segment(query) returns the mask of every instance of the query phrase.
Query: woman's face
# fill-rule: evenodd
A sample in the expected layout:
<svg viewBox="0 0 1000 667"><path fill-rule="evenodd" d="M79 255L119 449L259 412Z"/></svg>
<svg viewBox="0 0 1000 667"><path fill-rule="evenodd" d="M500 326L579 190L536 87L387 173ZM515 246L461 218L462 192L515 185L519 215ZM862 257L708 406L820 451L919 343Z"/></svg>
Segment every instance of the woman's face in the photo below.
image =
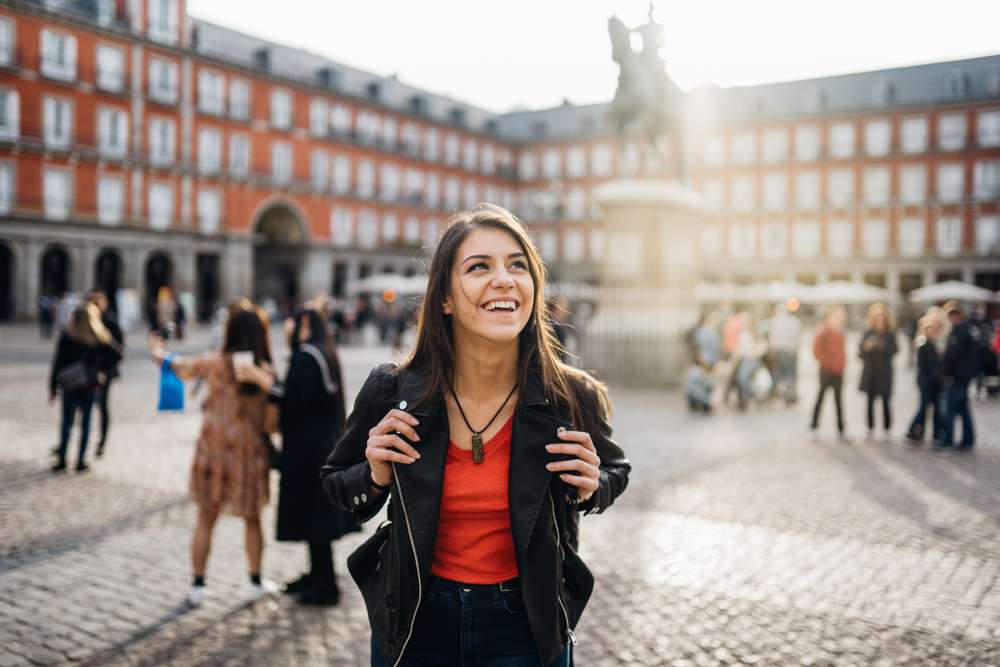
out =
<svg viewBox="0 0 1000 667"><path fill-rule="evenodd" d="M886 316L882 313L877 313L873 319L873 324L875 329L880 331L886 329Z"/></svg>
<svg viewBox="0 0 1000 667"><path fill-rule="evenodd" d="M518 242L511 234L498 229L478 228L472 232L459 247L454 258L449 290L443 305L444 312L452 316L456 337L467 334L497 343L515 341L530 318L534 304L534 283L528 267L528 259Z"/></svg>

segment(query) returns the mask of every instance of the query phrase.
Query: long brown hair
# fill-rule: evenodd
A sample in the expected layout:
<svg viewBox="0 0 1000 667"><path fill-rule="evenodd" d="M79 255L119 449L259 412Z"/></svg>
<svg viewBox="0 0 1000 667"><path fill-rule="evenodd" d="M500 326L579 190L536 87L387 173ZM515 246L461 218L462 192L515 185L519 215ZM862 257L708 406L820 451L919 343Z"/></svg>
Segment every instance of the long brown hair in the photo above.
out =
<svg viewBox="0 0 1000 667"><path fill-rule="evenodd" d="M533 281L534 301L527 324L519 335L518 386L523 389L532 375L542 382L546 396L556 409L564 414L576 428L589 428L594 419L585 407L597 400L597 407L608 417L610 408L604 386L586 373L562 363L559 356L561 346L551 326L549 307L544 295L545 269L539 253L522 222L506 209L490 204L479 204L474 210L458 212L450 218L432 257L426 292L419 309L415 347L403 365L404 369L420 370L427 379L424 394L417 400L418 404L425 404L449 393L454 368L455 350L452 318L444 313L443 304L450 291L452 270L458 249L470 234L477 229L496 229L508 233L517 241L527 258L528 269Z"/></svg>

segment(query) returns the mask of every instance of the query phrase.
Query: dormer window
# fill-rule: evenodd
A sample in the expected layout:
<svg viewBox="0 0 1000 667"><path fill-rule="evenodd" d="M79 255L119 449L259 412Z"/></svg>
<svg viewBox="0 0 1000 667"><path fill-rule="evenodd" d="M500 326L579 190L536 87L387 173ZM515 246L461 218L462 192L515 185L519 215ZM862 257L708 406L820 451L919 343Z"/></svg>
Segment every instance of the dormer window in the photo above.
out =
<svg viewBox="0 0 1000 667"><path fill-rule="evenodd" d="M537 138L541 138L546 136L547 132L547 122L540 120L532 122L532 135Z"/></svg>
<svg viewBox="0 0 1000 667"><path fill-rule="evenodd" d="M321 84L328 89L337 89L339 86L339 73L334 69L330 67L324 67L319 70L318 74Z"/></svg>
<svg viewBox="0 0 1000 667"><path fill-rule="evenodd" d="M964 72L957 70L949 73L946 78L946 94L949 99L961 99L968 93L968 77Z"/></svg>
<svg viewBox="0 0 1000 667"><path fill-rule="evenodd" d="M374 100L378 100L380 96L381 91L381 87L379 83L375 82L370 82L366 87L366 95L369 99Z"/></svg>
<svg viewBox="0 0 1000 667"><path fill-rule="evenodd" d="M879 80L872 85L871 92L872 103L877 106L884 107L892 103L894 95L894 88L892 83L886 80Z"/></svg>
<svg viewBox="0 0 1000 667"><path fill-rule="evenodd" d="M254 63L257 68L265 71L269 71L271 66L271 52L269 48L262 48L254 51Z"/></svg>
<svg viewBox="0 0 1000 667"><path fill-rule="evenodd" d="M409 100L409 107L412 112L416 114L424 114L426 111L426 102L425 98L419 95L414 95Z"/></svg>
<svg viewBox="0 0 1000 667"><path fill-rule="evenodd" d="M451 122L455 125L460 126L464 126L466 118L464 109L456 107L451 110L449 116Z"/></svg>

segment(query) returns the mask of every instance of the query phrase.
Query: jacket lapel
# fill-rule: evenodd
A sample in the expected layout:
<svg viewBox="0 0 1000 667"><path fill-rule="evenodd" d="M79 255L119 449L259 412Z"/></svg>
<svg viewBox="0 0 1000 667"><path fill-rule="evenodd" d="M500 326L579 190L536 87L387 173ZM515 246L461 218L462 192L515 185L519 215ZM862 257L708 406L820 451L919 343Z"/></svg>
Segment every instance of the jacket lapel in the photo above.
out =
<svg viewBox="0 0 1000 667"><path fill-rule="evenodd" d="M395 465L397 483L401 492L401 499L407 513L422 576L426 576L429 571L433 555L436 530L440 509L443 478L448 446L449 430L446 411L441 409L442 401L438 399L426 405L416 406L424 385L424 379L418 371L407 371L401 380L398 396L392 407L402 409L416 417L420 422L416 429L421 439L413 445L422 456L410 465Z"/></svg>
<svg viewBox="0 0 1000 667"><path fill-rule="evenodd" d="M513 539L518 560L522 563L533 533L553 475L545 466L556 458L545 449L546 444L558 442L557 429L561 426L569 428L569 423L553 415L538 380L533 377L528 381L521 409L516 414L513 432L509 476L509 501Z"/></svg>

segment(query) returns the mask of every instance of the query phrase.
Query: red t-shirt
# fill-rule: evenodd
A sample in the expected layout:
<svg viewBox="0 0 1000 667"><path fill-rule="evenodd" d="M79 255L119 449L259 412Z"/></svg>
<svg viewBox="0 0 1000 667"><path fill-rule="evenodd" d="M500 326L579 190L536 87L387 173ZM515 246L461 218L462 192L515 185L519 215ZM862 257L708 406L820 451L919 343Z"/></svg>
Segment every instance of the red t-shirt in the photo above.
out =
<svg viewBox="0 0 1000 667"><path fill-rule="evenodd" d="M509 512L508 481L513 422L513 417L484 446L483 463L474 464L471 450L464 450L449 441L433 562L430 571L438 577L469 584L495 584L518 576Z"/></svg>

